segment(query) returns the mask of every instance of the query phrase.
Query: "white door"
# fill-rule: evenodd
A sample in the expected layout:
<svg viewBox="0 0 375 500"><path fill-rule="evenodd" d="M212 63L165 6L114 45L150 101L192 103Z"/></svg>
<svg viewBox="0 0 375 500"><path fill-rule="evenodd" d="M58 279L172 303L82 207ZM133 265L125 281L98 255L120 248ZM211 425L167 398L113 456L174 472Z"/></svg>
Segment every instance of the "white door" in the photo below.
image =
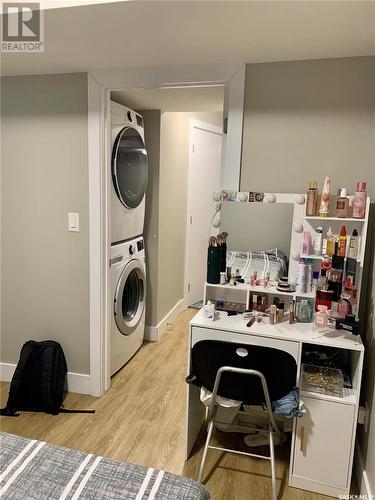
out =
<svg viewBox="0 0 375 500"><path fill-rule="evenodd" d="M195 120L190 120L189 149L188 190L187 215L186 275L186 289L187 306L202 300L203 296L204 284L206 280L207 253L208 239L211 234L211 221L215 205L212 193L220 191L222 131L219 127Z"/></svg>
<svg viewBox="0 0 375 500"><path fill-rule="evenodd" d="M300 481L304 480L306 486L318 492L322 492L322 484L326 487L347 488L349 479L348 473L351 453L353 426L355 411L355 406L307 397L302 397L308 412L301 418L297 419L297 432L296 437L292 481L294 477Z"/></svg>

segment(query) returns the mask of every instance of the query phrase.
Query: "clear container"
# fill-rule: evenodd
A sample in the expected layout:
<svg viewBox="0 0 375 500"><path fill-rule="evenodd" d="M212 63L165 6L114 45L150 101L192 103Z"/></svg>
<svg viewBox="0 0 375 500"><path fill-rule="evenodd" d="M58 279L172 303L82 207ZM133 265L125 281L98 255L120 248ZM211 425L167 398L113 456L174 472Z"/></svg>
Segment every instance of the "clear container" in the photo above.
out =
<svg viewBox="0 0 375 500"><path fill-rule="evenodd" d="M343 397L343 383L344 383L342 371L340 369L310 365L306 364L302 364L302 384L301 386L302 390L339 397Z"/></svg>
<svg viewBox="0 0 375 500"><path fill-rule="evenodd" d="M313 307L311 303L306 299L301 299L303 300L297 301L296 310L296 318L297 322L304 323L308 323L312 322L313 311Z"/></svg>

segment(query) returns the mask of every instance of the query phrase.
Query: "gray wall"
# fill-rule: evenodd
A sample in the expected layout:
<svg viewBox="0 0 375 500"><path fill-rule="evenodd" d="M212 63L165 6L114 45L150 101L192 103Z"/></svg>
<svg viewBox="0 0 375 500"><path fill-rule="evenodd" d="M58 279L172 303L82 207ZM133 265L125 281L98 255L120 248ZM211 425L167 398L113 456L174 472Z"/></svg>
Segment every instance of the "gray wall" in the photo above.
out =
<svg viewBox="0 0 375 500"><path fill-rule="evenodd" d="M305 192L309 178L318 180L321 188L325 174L331 175L333 182L331 192L335 193L337 187L346 186L351 193L357 180L367 180L369 196L375 199L375 57L337 59L257 64L247 65L246 74L245 107L241 180L241 190L288 192ZM366 345L366 360L364 374L364 397L374 416L375 410L374 385L375 381L375 331L374 320L375 292L374 263L374 240L368 246L367 274L370 278L363 296L368 297L364 333ZM372 491L375 491L375 420L373 415L368 432L361 429L359 433L360 445ZM370 225L374 229L374 215Z"/></svg>
<svg viewBox="0 0 375 500"><path fill-rule="evenodd" d="M142 110L140 112L144 119L145 141L148 157L148 182L146 196L146 202L144 234L146 250L147 280L146 319L146 325L157 325L157 305L158 283L158 243L159 221L159 188L160 166L160 132L161 110Z"/></svg>
<svg viewBox="0 0 375 500"><path fill-rule="evenodd" d="M52 339L61 342L66 353L69 371L89 374L89 247L88 224L88 171L87 74L54 75L11 77L2 79L1 98L2 141L1 240L1 299L2 318L1 327L1 362L17 363L22 344L29 339L39 340ZM80 213L80 233L72 233L67 231L67 215L70 211Z"/></svg>

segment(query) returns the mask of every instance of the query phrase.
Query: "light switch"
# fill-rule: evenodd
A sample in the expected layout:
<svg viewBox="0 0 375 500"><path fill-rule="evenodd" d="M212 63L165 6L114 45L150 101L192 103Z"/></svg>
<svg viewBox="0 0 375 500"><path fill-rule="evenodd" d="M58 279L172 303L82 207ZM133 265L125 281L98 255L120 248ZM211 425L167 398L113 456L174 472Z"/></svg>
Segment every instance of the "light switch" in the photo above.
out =
<svg viewBox="0 0 375 500"><path fill-rule="evenodd" d="M79 213L68 213L68 230L72 232L79 232Z"/></svg>

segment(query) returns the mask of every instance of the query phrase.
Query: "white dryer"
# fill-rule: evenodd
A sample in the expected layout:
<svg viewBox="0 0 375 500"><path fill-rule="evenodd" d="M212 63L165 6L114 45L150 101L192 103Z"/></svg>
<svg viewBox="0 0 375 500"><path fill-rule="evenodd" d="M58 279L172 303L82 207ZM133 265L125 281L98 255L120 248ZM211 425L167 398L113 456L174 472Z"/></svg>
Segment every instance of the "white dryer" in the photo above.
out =
<svg viewBox="0 0 375 500"><path fill-rule="evenodd" d="M111 163L112 182L111 221L111 240L112 244L130 239L143 234L145 211L145 195L147 184L148 171L147 152L145 146L143 120L142 116L126 107L111 101L112 158Z"/></svg>
<svg viewBox="0 0 375 500"><path fill-rule="evenodd" d="M144 243L143 236L129 241L112 246L110 264L111 287L113 306L111 340L111 375L118 371L137 351L143 343L145 323L146 277Z"/></svg>

